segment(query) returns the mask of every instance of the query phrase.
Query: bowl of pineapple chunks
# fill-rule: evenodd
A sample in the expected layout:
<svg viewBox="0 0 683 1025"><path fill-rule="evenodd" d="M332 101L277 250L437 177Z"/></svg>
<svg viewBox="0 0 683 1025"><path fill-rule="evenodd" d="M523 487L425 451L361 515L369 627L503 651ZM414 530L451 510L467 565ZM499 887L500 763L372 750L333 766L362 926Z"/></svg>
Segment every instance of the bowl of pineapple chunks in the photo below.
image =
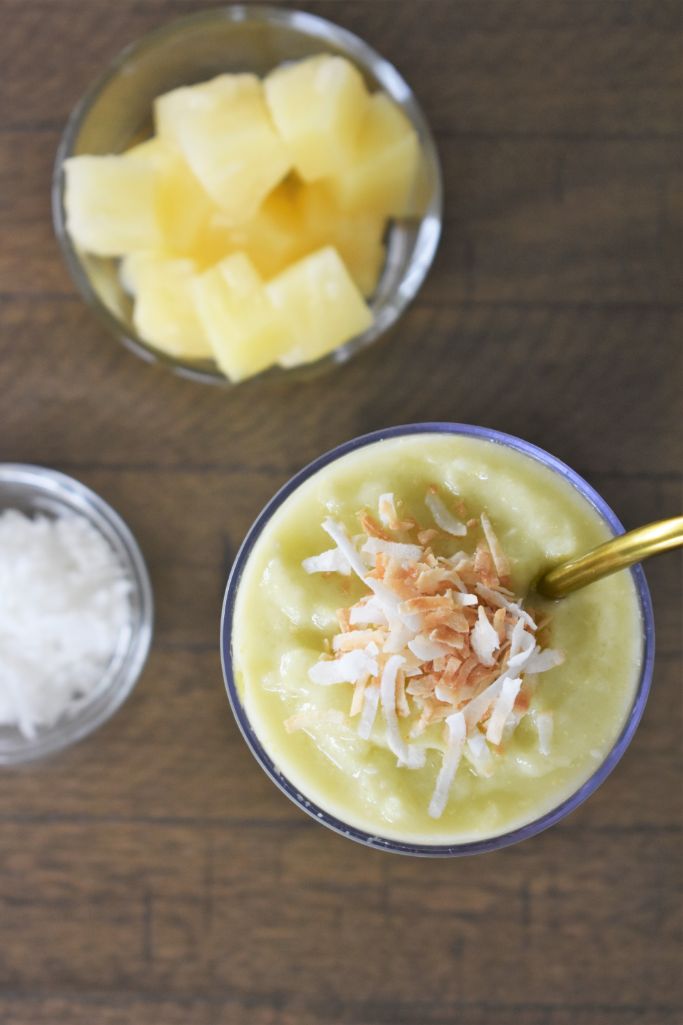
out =
<svg viewBox="0 0 683 1025"><path fill-rule="evenodd" d="M416 294L433 260L441 229L441 174L433 138L414 95L397 71L359 38L324 19L298 11L250 5L219 8L182 18L148 35L125 49L73 110L58 149L52 191L55 230L71 275L82 296L108 328L136 354L198 381L233 385L255 376L310 373L342 362L386 333Z"/></svg>

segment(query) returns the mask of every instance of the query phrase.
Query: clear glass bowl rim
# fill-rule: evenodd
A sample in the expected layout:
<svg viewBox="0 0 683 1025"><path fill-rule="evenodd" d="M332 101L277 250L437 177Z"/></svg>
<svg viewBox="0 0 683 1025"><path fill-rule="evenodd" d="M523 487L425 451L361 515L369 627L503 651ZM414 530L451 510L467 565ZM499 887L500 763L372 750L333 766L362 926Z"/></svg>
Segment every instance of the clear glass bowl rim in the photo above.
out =
<svg viewBox="0 0 683 1025"><path fill-rule="evenodd" d="M217 369L197 366L170 356L151 346L106 307L92 286L78 252L67 231L63 197L63 163L71 155L84 118L110 80L122 72L128 61L168 37L181 32L187 27L216 22L240 23L253 21L299 29L335 46L361 66L369 69L392 95L401 94L403 108L421 137L424 155L434 182L433 195L421 221L412 256L395 288L383 304L367 330L315 362L300 367L267 369L254 377L282 377L314 373L323 367L344 362L376 341L393 327L419 291L432 265L441 234L443 201L443 184L439 157L429 124L413 91L394 66L354 33L324 18L308 12L259 4L233 4L201 11L177 18L145 34L123 48L85 93L69 115L57 149L51 185L53 228L71 278L81 297L103 325L127 348L145 361L164 365L177 375L197 382L229 388L236 387Z"/></svg>
<svg viewBox="0 0 683 1025"><path fill-rule="evenodd" d="M263 747L250 723L240 700L232 668L231 639L235 599L243 570L257 540L273 514L300 485L324 467L351 452L382 440L424 434L452 434L482 439L509 447L534 459L562 476L592 505L615 535L623 533L624 528L614 512L594 488L569 466L540 447L507 433L479 426L442 422L426 422L396 426L362 435L335 447L311 462L292 477L270 500L253 523L237 554L227 582L221 616L220 639L222 665L228 699L239 728L252 754L269 777L290 800L315 820L342 835L372 848L411 856L454 857L494 851L529 838L554 825L577 808L605 781L625 752L633 737L644 712L653 674L655 639L653 608L645 575L640 565L630 568L637 592L643 624L643 658L640 678L632 706L623 728L605 759L577 791L553 809L531 822L503 834L478 841L451 844L425 844L405 842L370 834L340 820L308 799L279 770Z"/></svg>
<svg viewBox="0 0 683 1025"><path fill-rule="evenodd" d="M118 513L98 494L74 478L50 468L28 464L0 463L0 489L6 484L33 489L64 504L66 508L75 508L102 534L100 521L104 521L117 537L128 561L128 568L139 605L139 616L133 626L130 642L125 658L105 690L90 703L86 703L75 716L59 720L53 727L38 732L36 737L12 751L0 751L0 767L18 766L53 755L88 736L107 721L121 706L134 688L146 663L152 641L154 616L153 593L147 568L139 546L130 529Z"/></svg>

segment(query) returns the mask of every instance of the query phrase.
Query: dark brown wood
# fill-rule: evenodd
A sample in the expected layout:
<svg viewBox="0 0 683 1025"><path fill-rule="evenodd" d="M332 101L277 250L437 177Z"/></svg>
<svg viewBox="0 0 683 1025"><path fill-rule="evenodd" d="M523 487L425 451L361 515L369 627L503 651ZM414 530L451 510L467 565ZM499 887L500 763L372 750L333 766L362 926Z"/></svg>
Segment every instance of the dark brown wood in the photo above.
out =
<svg viewBox="0 0 683 1025"><path fill-rule="evenodd" d="M133 527L148 560L158 602L155 645L143 678L125 707L98 734L47 764L4 775L0 795L0 1021L5 1025L613 1025L676 1025L681 1019L681 684L680 559L664 556L647 567L657 614L658 658L653 694L637 737L616 772L590 801L554 830L518 847L476 859L430 863L364 850L318 827L286 801L257 768L234 725L224 695L217 644L219 607L228 567L249 523L278 486L309 459L348 437L389 424L432 418L477 422L514 432L555 452L588 477L630 527L681 510L681 177L683 5L675 0L330 0L302 5L345 24L394 60L418 92L437 134L447 186L446 236L422 294L388 340L334 373L312 381L245 385L234 393L196 386L140 362L104 333L73 291L52 235L48 190L54 153L67 112L105 62L126 42L196 5L172 0L0 0L0 226L0 459L47 464L74 474L109 499Z"/></svg>

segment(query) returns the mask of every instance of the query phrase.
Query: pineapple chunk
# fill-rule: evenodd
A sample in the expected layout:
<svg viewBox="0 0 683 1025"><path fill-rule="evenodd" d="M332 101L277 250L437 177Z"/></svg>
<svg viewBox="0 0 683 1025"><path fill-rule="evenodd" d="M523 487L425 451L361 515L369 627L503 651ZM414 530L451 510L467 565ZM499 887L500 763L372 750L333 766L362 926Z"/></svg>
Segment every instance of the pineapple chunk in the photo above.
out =
<svg viewBox="0 0 683 1025"><path fill-rule="evenodd" d="M148 161L124 155L106 156L76 156L65 161L65 204L68 233L79 248L103 257L119 256L139 249L156 249L163 245L163 236L156 209L156 193L157 171Z"/></svg>
<svg viewBox="0 0 683 1025"><path fill-rule="evenodd" d="M341 162L346 162L362 124L368 101L368 93L359 71L346 59L329 55L322 55L279 67L264 80L266 101L277 129L289 149L296 169L304 180L311 181L334 174Z"/></svg>
<svg viewBox="0 0 683 1025"><path fill-rule="evenodd" d="M195 308L192 284L195 277L195 266L191 261L179 259L173 260L162 254L140 252L127 257L122 262L120 273L124 286L135 293L133 321L140 336L156 348L174 357L191 360L212 359L213 353Z"/></svg>
<svg viewBox="0 0 683 1025"><path fill-rule="evenodd" d="M386 256L383 240L386 218L365 212L344 212L339 208L327 183L319 182L302 187L298 199L302 234L309 243L307 253L328 244L335 247L363 296L368 297L375 292Z"/></svg>
<svg viewBox="0 0 683 1025"><path fill-rule="evenodd" d="M279 359L282 366L288 367L315 360L364 331L372 322L372 316L336 250L329 245L296 262L268 283L265 290L271 302L294 339L294 344L284 348Z"/></svg>
<svg viewBox="0 0 683 1025"><path fill-rule="evenodd" d="M291 163L284 144L275 131L264 100L262 84L256 76L248 74L219 76L204 84L179 88L156 99L154 108L156 129L161 138L178 146L192 170L205 189L234 225L242 223L255 214L266 195L289 171Z"/></svg>
<svg viewBox="0 0 683 1025"><path fill-rule="evenodd" d="M235 382L259 372L277 361L281 353L291 347L292 341L287 325L269 302L259 273L245 254L236 252L195 279L194 290L196 308L212 347L216 361L225 374Z"/></svg>
<svg viewBox="0 0 683 1025"><path fill-rule="evenodd" d="M405 216L410 204L418 170L419 148L417 135L402 111L383 93L377 93L370 98L365 119L353 150L344 164L340 164L332 175L332 186L339 205L348 210L366 210L376 214L397 217Z"/></svg>
<svg viewBox="0 0 683 1025"><path fill-rule="evenodd" d="M177 255L187 255L196 245L216 207L195 176L179 151L158 137L154 137L132 148L126 155L146 162L157 172L155 198L157 214L164 240L164 248Z"/></svg>
<svg viewBox="0 0 683 1025"><path fill-rule="evenodd" d="M242 251L247 255L264 278L268 278L278 273L305 252L305 241L302 237L300 213L296 201L298 193L295 184L287 180L279 185L265 200L259 210L251 220L238 227L223 226L224 256L229 252ZM212 225L214 232L220 232L223 216L219 213L213 218Z"/></svg>

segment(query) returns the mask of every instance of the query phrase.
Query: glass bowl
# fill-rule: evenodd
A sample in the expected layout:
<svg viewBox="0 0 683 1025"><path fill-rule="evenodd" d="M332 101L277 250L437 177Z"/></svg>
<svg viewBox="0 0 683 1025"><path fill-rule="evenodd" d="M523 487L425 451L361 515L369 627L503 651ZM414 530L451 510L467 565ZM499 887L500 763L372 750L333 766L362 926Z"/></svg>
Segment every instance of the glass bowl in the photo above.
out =
<svg viewBox="0 0 683 1025"><path fill-rule="evenodd" d="M143 557L131 532L115 511L95 493L74 479L47 468L15 464L0 464L0 511L15 509L28 515L40 514L52 518L67 512L76 513L86 518L112 548L131 581L131 628L122 633L119 645L94 694L73 716L63 716L53 726L39 728L35 737L28 739L15 727L0 724L0 765L13 766L53 754L84 738L111 717L129 695L143 669L151 643L153 624L153 603L151 586Z"/></svg>
<svg viewBox="0 0 683 1025"><path fill-rule="evenodd" d="M649 591L642 568L636 565L630 570L635 584L643 627L643 650L641 671L633 702L625 723L612 748L593 774L567 799L535 820L505 833L480 840L453 844L426 844L406 842L371 834L338 819L310 800L287 779L264 748L250 722L238 692L232 663L231 640L236 597L243 571L257 540L273 515L299 486L324 467L350 452L382 440L422 434L454 434L477 438L509 447L537 461L561 476L593 506L614 535L623 533L624 528L612 510L595 490L571 468L542 449L511 435L477 426L438 422L399 426L371 433L345 443L324 454L300 471L276 493L255 521L238 552L227 583L221 619L221 655L228 698L238 725L249 748L263 770L291 801L321 824L353 840L377 849L414 856L449 857L489 852L531 837L555 824L579 806L601 785L623 755L633 736L643 713L651 684L654 656L654 618Z"/></svg>
<svg viewBox="0 0 683 1025"><path fill-rule="evenodd" d="M119 281L117 260L97 257L78 251L65 228L63 161L74 155L118 153L152 133L152 104L155 97L178 86L201 82L223 72L251 71L262 76L281 63L326 51L352 59L372 89L384 89L403 110L419 136L423 159L416 216L392 222L386 241L387 257L381 279L370 303L374 321L366 331L314 363L287 371L277 367L264 372L271 377L296 374L300 376L342 363L388 331L418 291L433 260L441 230L442 198L441 172L433 137L414 94L395 68L355 35L332 23L311 14L279 8L235 5L198 13L172 22L125 48L77 105L68 121L57 152L52 189L54 229L76 288L104 325L130 349L147 361L158 361L183 376L202 382L230 385L212 361L184 362L161 353L138 336L132 322L132 303Z"/></svg>

